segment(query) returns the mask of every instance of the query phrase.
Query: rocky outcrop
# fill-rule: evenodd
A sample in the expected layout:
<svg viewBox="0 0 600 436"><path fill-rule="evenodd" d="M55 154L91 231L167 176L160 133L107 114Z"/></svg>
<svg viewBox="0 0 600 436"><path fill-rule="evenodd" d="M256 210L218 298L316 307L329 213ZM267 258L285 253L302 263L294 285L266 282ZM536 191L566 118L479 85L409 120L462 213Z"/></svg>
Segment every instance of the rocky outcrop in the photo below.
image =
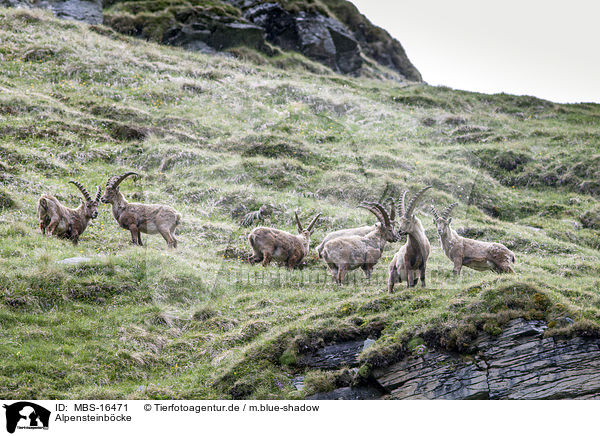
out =
<svg viewBox="0 0 600 436"><path fill-rule="evenodd" d="M384 392L376 387L371 385L366 385L364 386L352 386L339 388L329 392L317 393L306 397L307 400L374 400L381 399L384 394Z"/></svg>
<svg viewBox="0 0 600 436"><path fill-rule="evenodd" d="M5 7L39 8L51 10L58 18L77 20L86 22L90 24L101 24L103 20L102 7L102 0L0 0L0 6Z"/></svg>
<svg viewBox="0 0 600 436"><path fill-rule="evenodd" d="M245 18L265 29L267 40L286 50L298 51L310 58L328 66L334 70L346 74L359 72L363 62L359 45L354 37L338 20L315 13L300 12L295 14L290 13L277 3L263 3L245 9L243 13Z"/></svg>
<svg viewBox="0 0 600 436"><path fill-rule="evenodd" d="M370 72L377 71L379 76L421 81L421 76L408 59L400 44L386 32L374 26L362 15L360 28L353 29L343 23L323 5L319 7L301 2L266 2L262 0L224 0L194 5L175 1L165 4L157 0L135 1L109 1L111 6L106 10L104 23L119 32L193 50L211 53L239 46L251 47L267 54L279 53L275 46L287 51L295 51L342 74L359 75L365 72L365 65ZM399 74L394 74L376 65L384 66ZM376 33L371 29L379 29ZM377 40L381 36L385 40Z"/></svg>
<svg viewBox="0 0 600 436"><path fill-rule="evenodd" d="M343 74L360 75L368 63L371 72L375 64L395 71L403 80L422 81L421 76L406 55L402 46L385 31L374 25L349 2L342 0L328 0L324 2L333 14L326 8L309 7L301 2L286 2L285 6L275 1L267 2L260 0L225 0L195 5L183 1L166 3L155 0L135 1L103 0L107 10L103 18L102 0L0 0L0 6L50 9L57 17L82 21L92 24L105 24L118 32L196 51L210 53L240 46L244 46L272 53L266 41L284 50L298 52ZM383 76L389 77L388 70L374 68Z"/></svg>
<svg viewBox="0 0 600 436"><path fill-rule="evenodd" d="M314 394L307 399L555 399L600 399L600 339L579 337L564 339L543 336L547 327L544 322L516 319L509 322L501 333L495 336L482 332L473 343L472 354L464 355L438 350L428 350L425 345L418 346L412 355L390 366L373 370L371 376L367 379L358 376L359 354L374 343L371 339L330 344L300 356L297 364L307 368L325 371L349 368L354 377L348 384L331 391ZM298 380L303 381L303 376L297 376ZM569 317L566 322L574 322Z"/></svg>
<svg viewBox="0 0 600 436"><path fill-rule="evenodd" d="M315 11L311 12L306 11L290 12L276 2L265 3L259 0L225 0L241 9L245 18L265 28L267 40L284 49L298 51L310 58L329 66L336 71L348 74L355 74L360 71L365 61L363 54L382 66L389 68L408 80L422 81L421 75L408 58L401 44L386 31L372 24L352 3L345 0L326 0L322 1L333 15Z"/></svg>
<svg viewBox="0 0 600 436"><path fill-rule="evenodd" d="M300 356L298 360L298 365L318 369L338 369L344 367L352 368L358 366L358 356L365 346L365 340L352 341L329 345L307 354Z"/></svg>
<svg viewBox="0 0 600 436"><path fill-rule="evenodd" d="M500 336L480 335L474 344L477 351L473 356L462 356L440 351L429 351L420 356L411 356L389 367L373 371L378 383L387 390L393 399L557 399L564 398L577 399L600 398L600 340L588 338L559 339L542 337L547 325L541 322L518 319L510 322Z"/></svg>
<svg viewBox="0 0 600 436"><path fill-rule="evenodd" d="M417 69L411 62L401 44L386 31L370 22L351 2L344 0L321 0L345 27L350 30L354 38L358 43L364 55L372 59L380 65L389 68L398 73L408 80L420 82L422 78L420 73Z"/></svg>

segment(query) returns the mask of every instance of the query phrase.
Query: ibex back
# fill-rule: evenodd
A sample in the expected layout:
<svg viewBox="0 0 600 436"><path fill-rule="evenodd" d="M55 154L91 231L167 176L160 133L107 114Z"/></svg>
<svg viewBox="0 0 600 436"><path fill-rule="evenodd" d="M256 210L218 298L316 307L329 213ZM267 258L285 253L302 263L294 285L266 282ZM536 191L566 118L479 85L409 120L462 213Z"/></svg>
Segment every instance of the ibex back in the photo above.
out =
<svg viewBox="0 0 600 436"><path fill-rule="evenodd" d="M169 248L173 248L177 247L177 241L175 237L175 231L181 220L181 215L176 210L169 206L163 205L149 205L137 203L130 203L126 201L123 195L119 190L119 185L123 180L129 176L138 174L134 172L128 172L118 176L114 176L108 180L105 193L102 197L102 202L112 205L113 216L121 227L130 231L133 244L142 245L141 233L152 234L160 233L166 241Z"/></svg>
<svg viewBox="0 0 600 436"><path fill-rule="evenodd" d="M313 228L320 214L317 214L306 229L304 229L296 212L295 217L299 235L294 235L288 232L268 227L259 227L254 229L250 234L248 239L253 251L253 255L251 259L253 263L262 261L265 267L273 260L284 263L290 269L296 267L304 258L308 254L310 245L310 237Z"/></svg>

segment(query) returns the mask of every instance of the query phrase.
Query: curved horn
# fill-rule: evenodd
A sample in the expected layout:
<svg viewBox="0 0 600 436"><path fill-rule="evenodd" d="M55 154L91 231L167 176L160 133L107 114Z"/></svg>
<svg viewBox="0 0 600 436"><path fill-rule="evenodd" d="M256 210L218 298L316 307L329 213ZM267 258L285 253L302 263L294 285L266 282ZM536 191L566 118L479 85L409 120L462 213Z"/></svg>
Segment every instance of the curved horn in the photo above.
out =
<svg viewBox="0 0 600 436"><path fill-rule="evenodd" d="M297 225L297 226L299 233L302 233L304 230L301 223L299 219L296 211L294 212Z"/></svg>
<svg viewBox="0 0 600 436"><path fill-rule="evenodd" d="M84 188L82 184L76 181L72 180L71 180L68 182L73 184L80 190L84 197L87 202L91 202L92 200L90 195L86 189Z"/></svg>
<svg viewBox="0 0 600 436"><path fill-rule="evenodd" d="M384 207L379 203L374 201L373 206L379 210L382 215L383 219L384 217L385 226L389 227L391 225L390 223L390 219L388 214Z"/></svg>
<svg viewBox="0 0 600 436"><path fill-rule="evenodd" d="M107 188L117 188L122 181L129 176L134 175L139 176L139 174L134 172L126 172L120 176L116 176L110 179L107 183Z"/></svg>
<svg viewBox="0 0 600 436"><path fill-rule="evenodd" d="M407 190L406 190L402 192L399 202L399 207L400 215L403 216L405 215L405 198L409 191Z"/></svg>
<svg viewBox="0 0 600 436"><path fill-rule="evenodd" d="M394 198L389 197L388 200L390 204L390 216L389 214L390 221L394 222L396 216L395 203L393 199Z"/></svg>
<svg viewBox="0 0 600 436"><path fill-rule="evenodd" d="M409 204L406 209L405 216L409 218L412 214L416 206L418 201L422 196L428 189L432 188L432 186L430 185L420 190L411 200Z"/></svg>
<svg viewBox="0 0 600 436"><path fill-rule="evenodd" d="M315 217L310 223L307 228L307 231L311 232L313 227L316 223L321 214L319 212Z"/></svg>
<svg viewBox="0 0 600 436"><path fill-rule="evenodd" d="M102 193L101 188L100 186L97 186L97 191L95 199L96 204L97 203L101 200L100 199Z"/></svg>
<svg viewBox="0 0 600 436"><path fill-rule="evenodd" d="M372 202L364 202L359 205L359 206L368 210L375 215L382 225L385 225L385 221L379 210L376 208Z"/></svg>
<svg viewBox="0 0 600 436"><path fill-rule="evenodd" d="M435 219L437 220L439 217L438 213L434 206L433 201L432 202L431 207L431 211L434 216Z"/></svg>
<svg viewBox="0 0 600 436"><path fill-rule="evenodd" d="M446 208L442 214L442 217L447 220L454 207L458 206L458 202L454 202L456 203L453 203Z"/></svg>

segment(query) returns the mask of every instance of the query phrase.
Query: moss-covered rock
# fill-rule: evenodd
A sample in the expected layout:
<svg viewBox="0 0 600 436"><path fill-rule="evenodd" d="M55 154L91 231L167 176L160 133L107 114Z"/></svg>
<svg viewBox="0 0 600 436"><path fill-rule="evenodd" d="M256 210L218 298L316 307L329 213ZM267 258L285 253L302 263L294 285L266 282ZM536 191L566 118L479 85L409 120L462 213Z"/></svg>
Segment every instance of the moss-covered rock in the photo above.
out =
<svg viewBox="0 0 600 436"><path fill-rule="evenodd" d="M600 230L600 208L598 207L594 209L587 211L580 216L580 219L584 227L597 230Z"/></svg>

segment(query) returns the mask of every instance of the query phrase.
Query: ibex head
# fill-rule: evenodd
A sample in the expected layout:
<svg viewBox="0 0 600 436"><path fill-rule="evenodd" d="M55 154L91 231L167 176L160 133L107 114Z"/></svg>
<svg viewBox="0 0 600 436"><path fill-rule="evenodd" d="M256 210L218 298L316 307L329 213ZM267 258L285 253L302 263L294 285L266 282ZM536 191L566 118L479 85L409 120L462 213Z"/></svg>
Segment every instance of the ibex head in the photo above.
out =
<svg viewBox="0 0 600 436"><path fill-rule="evenodd" d="M100 186L97 187L97 191L96 195L94 199L92 199L88 191L84 188L82 184L76 181L72 180L68 182L73 184L80 190L84 197L85 201L82 201L82 204L85 210L86 215L93 219L97 218L98 214L98 207L101 194L101 190Z"/></svg>
<svg viewBox="0 0 600 436"><path fill-rule="evenodd" d="M139 174L132 172L127 172L119 176L114 176L109 179L106 186L106 190L104 194L100 200L104 203L113 203L116 199L119 192L119 184L129 176L134 175L139 176Z"/></svg>
<svg viewBox="0 0 600 436"><path fill-rule="evenodd" d="M384 238L388 242L396 242L399 238L394 228L395 222L393 218L395 218L395 213L392 206L392 219L383 206L379 203L375 202L364 202L358 206L364 208L365 208L375 215L381 224L380 228Z"/></svg>
<svg viewBox="0 0 600 436"><path fill-rule="evenodd" d="M315 216L306 229L304 229L301 223L297 214L297 212L295 212L295 216L298 232L301 236L302 236L307 240L309 240L313 228L321 214L319 213Z"/></svg>
<svg viewBox="0 0 600 436"><path fill-rule="evenodd" d="M406 234L416 232L416 219L414 215L414 211L419 201L425 192L433 186L427 186L416 193L407 205L405 204L406 196L409 191L407 190L402 193L398 206L400 217L398 221L398 232L401 236Z"/></svg>
<svg viewBox="0 0 600 436"><path fill-rule="evenodd" d="M450 224L452 219L450 215L454 207L455 207L459 204L456 202L450 205L445 209L441 215L439 215L432 202L431 211L434 217L433 220L437 228L438 234L442 236L446 235L450 230Z"/></svg>

